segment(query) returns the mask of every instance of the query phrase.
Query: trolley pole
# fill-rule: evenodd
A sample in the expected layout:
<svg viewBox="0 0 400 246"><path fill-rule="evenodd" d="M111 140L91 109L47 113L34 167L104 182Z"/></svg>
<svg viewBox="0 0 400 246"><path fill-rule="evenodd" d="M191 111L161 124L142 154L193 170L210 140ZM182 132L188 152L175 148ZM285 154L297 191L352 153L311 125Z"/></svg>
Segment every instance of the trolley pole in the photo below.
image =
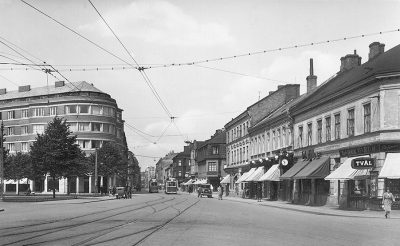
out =
<svg viewBox="0 0 400 246"><path fill-rule="evenodd" d="M0 180L1 178L0 185L0 191L1 201L3 201L4 197L4 161L3 144L3 136L4 128L3 121L1 122L0 133Z"/></svg>
<svg viewBox="0 0 400 246"><path fill-rule="evenodd" d="M95 174L94 172L95 178L95 193L98 193L98 184L97 186L98 180L98 162L97 147L95 150Z"/></svg>

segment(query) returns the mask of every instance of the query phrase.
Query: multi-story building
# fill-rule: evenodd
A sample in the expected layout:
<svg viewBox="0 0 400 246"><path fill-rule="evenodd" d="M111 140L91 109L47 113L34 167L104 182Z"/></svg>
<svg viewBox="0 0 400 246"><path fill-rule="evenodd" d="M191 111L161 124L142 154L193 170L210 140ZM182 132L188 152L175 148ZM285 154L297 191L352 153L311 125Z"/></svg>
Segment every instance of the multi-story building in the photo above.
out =
<svg viewBox="0 0 400 246"><path fill-rule="evenodd" d="M384 188L389 187L396 197L400 197L400 144L400 108L400 44L384 53L384 44L376 42L369 45L369 60L361 65L361 57L354 53L341 58L340 70L335 77L318 87L313 95L297 104L291 111L294 121L294 138L295 156L307 159L313 158L315 161L305 165L303 169L296 175L302 182L301 186L314 201L325 197L331 203L346 207L362 209L367 208L378 208L380 203Z"/></svg>
<svg viewBox="0 0 400 246"><path fill-rule="evenodd" d="M172 177L176 179L177 180L179 185L185 181L189 180L189 172L190 150L189 146L184 146L184 151L177 154L172 160L173 160L172 167Z"/></svg>
<svg viewBox="0 0 400 246"><path fill-rule="evenodd" d="M126 148L124 141L124 122L122 118L122 111L112 97L86 82L64 83L64 81L58 81L52 86L33 88L29 86L20 86L17 91L9 91L0 88L0 117L3 121L6 135L4 144L11 154L18 152L28 152L31 144L35 141L36 133L42 134L50 121L56 116L61 117L67 121L73 134L77 136L77 142L86 154L92 153L105 142L114 142ZM76 177L70 182L71 186L67 187L68 182L64 179L49 182L49 177L32 181L30 185L32 191L45 193L51 191L50 183L55 186L58 193L67 193L67 189L74 193L90 193L95 191L94 177L90 176ZM97 185L105 187L116 184L116 177L100 177ZM19 188L16 182L10 180L5 182L5 191L10 192L18 192Z"/></svg>
<svg viewBox="0 0 400 246"><path fill-rule="evenodd" d="M156 178L156 174L155 170L156 168L154 166L150 166L146 168L144 172L144 187L147 188L149 187L149 181L152 179Z"/></svg>
<svg viewBox="0 0 400 246"><path fill-rule="evenodd" d="M226 146L225 148L226 140L226 134L224 129L218 129L215 133L209 140L205 140L203 144L198 146L197 154L198 172L198 179L205 179L216 189L220 184L221 178L225 176L224 166L226 165Z"/></svg>
<svg viewBox="0 0 400 246"><path fill-rule="evenodd" d="M159 184L164 184L167 179L172 177L172 173L173 159L177 154L172 151L165 156L166 157L160 158L160 160L156 163L155 172L155 176Z"/></svg>
<svg viewBox="0 0 400 246"><path fill-rule="evenodd" d="M198 165L196 160L197 156L197 148L204 143L204 141L200 141L194 140L193 142L189 142L189 145L188 145L190 153L189 166L189 176L191 179L195 179L198 178Z"/></svg>

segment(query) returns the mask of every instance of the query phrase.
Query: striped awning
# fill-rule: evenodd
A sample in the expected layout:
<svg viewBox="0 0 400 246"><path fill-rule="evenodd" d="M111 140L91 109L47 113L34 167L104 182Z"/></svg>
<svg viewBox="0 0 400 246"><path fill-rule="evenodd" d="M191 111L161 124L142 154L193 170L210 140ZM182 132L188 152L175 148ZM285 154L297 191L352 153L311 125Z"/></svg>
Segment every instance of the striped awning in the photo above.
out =
<svg viewBox="0 0 400 246"><path fill-rule="evenodd" d="M357 156L359 157L354 157L348 158L334 171L326 177L325 176L325 180L349 180L360 179L364 178L369 175L369 169L354 169L351 167L351 163L353 159L363 157L370 157L368 156Z"/></svg>
<svg viewBox="0 0 400 246"><path fill-rule="evenodd" d="M228 175L230 174L226 175L220 183L223 184L229 184L230 182L230 175Z"/></svg>
<svg viewBox="0 0 400 246"><path fill-rule="evenodd" d="M280 173L279 164L275 164L269 169L268 170L265 174L260 177L259 181L280 181Z"/></svg>
<svg viewBox="0 0 400 246"><path fill-rule="evenodd" d="M251 168L249 171L244 173L235 183L240 183L244 181L248 176L249 178L249 174L250 175L257 169L255 168Z"/></svg>

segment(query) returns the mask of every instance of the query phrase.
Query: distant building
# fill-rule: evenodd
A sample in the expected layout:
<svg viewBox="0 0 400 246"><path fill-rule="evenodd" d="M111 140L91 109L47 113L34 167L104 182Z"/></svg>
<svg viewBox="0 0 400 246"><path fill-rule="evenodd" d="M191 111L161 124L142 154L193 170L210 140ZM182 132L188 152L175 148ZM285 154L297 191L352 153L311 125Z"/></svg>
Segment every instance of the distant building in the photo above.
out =
<svg viewBox="0 0 400 246"><path fill-rule="evenodd" d="M176 179L177 180L179 185L183 182L188 180L190 177L189 178L189 173L190 169L189 168L190 154L190 150L189 146L184 146L184 151L177 154L172 160L173 160L172 167L172 177Z"/></svg>
<svg viewBox="0 0 400 246"><path fill-rule="evenodd" d="M199 145L197 149L197 158L196 160L198 164L198 179L207 179L207 182L211 184L216 189L220 184L221 179L226 175L224 168L226 164L226 150L225 146L226 142L226 133L224 129L218 129L215 133L210 139L204 141L203 144Z"/></svg>
<svg viewBox="0 0 400 246"><path fill-rule="evenodd" d="M77 142L83 151L87 154L93 153L96 148L100 148L104 142L113 142L125 147L124 138L124 122L122 118L122 111L111 96L86 82L64 83L64 81L57 81L54 85L35 88L28 86L20 86L17 91L9 91L0 88L0 119L4 121L5 135L4 145L12 155L18 152L28 152L38 133L40 134L44 132L49 122L56 116L66 119L73 134L77 135ZM49 177L45 177L29 182L31 190L37 193L49 193L54 185L57 193L67 193L68 189L73 193L91 193L95 191L94 176L89 176L75 178L70 182L71 186L67 187L67 179L53 180ZM26 191L28 187L24 181L17 182L8 179L5 183L5 192L11 192ZM105 187L116 184L117 177L100 177L97 185Z"/></svg>

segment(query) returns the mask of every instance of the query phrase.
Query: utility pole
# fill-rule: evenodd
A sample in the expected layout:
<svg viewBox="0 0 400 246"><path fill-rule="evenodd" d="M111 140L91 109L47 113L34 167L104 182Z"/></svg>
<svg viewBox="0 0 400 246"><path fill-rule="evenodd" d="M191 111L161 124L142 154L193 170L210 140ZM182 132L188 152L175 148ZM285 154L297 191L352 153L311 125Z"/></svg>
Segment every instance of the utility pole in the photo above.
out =
<svg viewBox="0 0 400 246"><path fill-rule="evenodd" d="M95 193L98 193L98 184L97 186L98 180L98 160L97 151L97 147L95 150L95 175L94 173L95 177Z"/></svg>
<svg viewBox="0 0 400 246"><path fill-rule="evenodd" d="M1 122L0 133L0 180L1 178L0 187L0 193L1 199L3 202L4 196L4 161L3 144L3 136L4 128L3 121Z"/></svg>

